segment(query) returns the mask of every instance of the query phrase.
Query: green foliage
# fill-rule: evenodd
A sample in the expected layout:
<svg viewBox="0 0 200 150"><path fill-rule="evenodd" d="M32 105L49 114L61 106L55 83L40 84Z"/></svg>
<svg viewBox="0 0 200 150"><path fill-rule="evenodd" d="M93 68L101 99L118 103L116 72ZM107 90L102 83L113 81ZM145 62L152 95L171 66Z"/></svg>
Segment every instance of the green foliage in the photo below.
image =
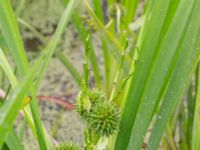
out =
<svg viewBox="0 0 200 150"><path fill-rule="evenodd" d="M96 0L89 1L85 0L81 1L73 14L72 12L78 2L74 0L63 0L29 1L21 0L12 2L15 9L15 15L9 1L0 1L0 47L4 49L4 52L0 48L0 65L8 79L13 89L0 108L0 144L4 143L4 148L17 149L21 150L23 147L13 129L13 123L20 109L24 112L27 120L42 150L49 149L53 147L50 139L41 121L36 98L36 94L53 54L61 61L81 88L77 98L76 108L82 120L86 122L84 149L89 150L97 149L120 150L140 150L143 146L148 150L154 150L159 149L159 144L163 149L198 150L200 145L199 114L199 66L196 67L200 59L200 19L199 12L200 0L150 0L145 3L137 0L110 0L106 1ZM60 44L64 45L62 36L67 25L71 20L80 37L84 48L83 57L83 75L79 73L65 55L56 49ZM22 28L23 37L27 39L35 37L41 41L43 45L47 45L42 52L33 70L29 69L29 63L15 17L22 17L17 19ZM17 75L14 74L4 53L7 47L11 53L17 68ZM79 150L78 146L66 142L56 146L57 150ZM23 100L27 95L31 95L33 99L30 103L30 108L26 107L22 108ZM190 84L186 100L182 98ZM146 11L140 8L141 4L146 4ZM140 17L137 13L138 9L142 13ZM60 19L61 11L65 11ZM103 60L98 59L103 54ZM182 141L177 144L176 139ZM39 4L42 9L37 9ZM51 35L51 41L47 41ZM82 78L85 83L81 84ZM197 67L196 75L194 72ZM72 14L72 20L69 19Z"/></svg>
<svg viewBox="0 0 200 150"><path fill-rule="evenodd" d="M20 75L20 80L24 79L24 81L16 88L12 95L11 100L7 101L2 107L0 111L2 111L0 119L1 119L0 124L0 128L1 136L0 143L1 145L8 135L19 111L22 102L25 95L31 94L33 99L31 103L30 107L26 108L24 111L30 126L33 130L33 134L36 135L37 132L37 139L41 149L45 150L46 149L51 149L52 145L50 138L42 124L41 121L39 112L36 97L36 91L33 86L33 78L37 77L41 78L41 75L38 76L37 71L40 70L41 72L45 71L45 68L41 68L42 66L46 66L48 63L53 51L54 51L58 40L61 33L64 27L68 21L72 10L75 3L75 1L69 1L71 2L67 8L60 22L61 22L55 35L53 42L50 42L49 46L51 47L50 51L49 48L41 54L40 60L38 58L37 70L35 66L33 71L29 73L29 64L25 50L22 40L14 13L11 7L10 1L2 1L0 4L0 27L3 36L11 52L15 62L18 70L18 74ZM2 63L2 68L8 67L8 65L6 66ZM11 76L11 72L6 75ZM48 57L43 57L47 55L45 54L49 54ZM38 67L38 64L40 64L40 67ZM31 107L31 112L29 111Z"/></svg>

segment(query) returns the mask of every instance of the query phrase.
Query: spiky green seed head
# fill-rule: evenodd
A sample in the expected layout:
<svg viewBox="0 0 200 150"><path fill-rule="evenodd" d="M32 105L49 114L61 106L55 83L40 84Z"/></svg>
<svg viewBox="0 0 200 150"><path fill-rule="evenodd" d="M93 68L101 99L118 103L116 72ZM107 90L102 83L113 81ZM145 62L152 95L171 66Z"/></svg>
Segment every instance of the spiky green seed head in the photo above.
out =
<svg viewBox="0 0 200 150"><path fill-rule="evenodd" d="M93 107L98 103L106 100L105 94L101 91L97 89L94 89L90 90L86 90L80 91L77 97L77 106L76 104L77 111L83 119L84 118L90 113L92 107Z"/></svg>
<svg viewBox="0 0 200 150"><path fill-rule="evenodd" d="M94 89L96 88L93 89L89 91L88 92L88 96L90 100L93 105L99 102L105 101L106 100L106 96L105 96L104 92L98 89Z"/></svg>
<svg viewBox="0 0 200 150"><path fill-rule="evenodd" d="M120 117L120 112L119 110L114 103L110 102L108 102L104 93L104 92L101 91L97 89L88 90L90 89L86 90L82 90L79 94L77 100L77 110L80 115L84 121L85 120L87 123L87 127L90 129L94 130L95 133L99 136L105 136L107 137L114 134L118 129Z"/></svg>
<svg viewBox="0 0 200 150"><path fill-rule="evenodd" d="M75 143L64 142L60 144L56 147L56 149L54 150L79 150L81 149L77 146L79 145L73 144Z"/></svg>
<svg viewBox="0 0 200 150"><path fill-rule="evenodd" d="M120 112L118 108L112 103L110 103L106 101L99 103L95 105L92 109L90 113L87 117L87 124L89 129L93 129L96 133L97 135L101 136L105 136L107 137L114 134L118 129L119 125L120 116Z"/></svg>

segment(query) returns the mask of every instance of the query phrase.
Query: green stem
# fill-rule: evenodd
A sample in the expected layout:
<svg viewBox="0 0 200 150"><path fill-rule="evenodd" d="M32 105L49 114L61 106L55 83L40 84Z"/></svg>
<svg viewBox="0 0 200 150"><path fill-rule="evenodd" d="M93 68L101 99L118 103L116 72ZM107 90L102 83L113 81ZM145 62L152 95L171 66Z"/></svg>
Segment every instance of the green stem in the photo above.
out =
<svg viewBox="0 0 200 150"><path fill-rule="evenodd" d="M85 41L85 45L84 56L84 63L83 61L84 69L84 80L86 85L88 86L89 82L88 83L89 72L88 59L89 51L91 50L90 43L90 35L91 37L90 33L89 33Z"/></svg>
<svg viewBox="0 0 200 150"><path fill-rule="evenodd" d="M109 102L110 100L110 102L113 101L113 100L116 90L118 80L121 73L121 71L123 67L125 57L126 49L128 45L128 41L126 38L126 43L124 49L122 51L121 58L118 69L116 73L116 75L114 79L113 86L110 98Z"/></svg>
<svg viewBox="0 0 200 150"><path fill-rule="evenodd" d="M96 86L99 88L101 88L101 82L100 71L97 61L97 57L96 57L94 49L92 45L92 40L90 39L92 38L88 39L87 44L88 42L88 46L90 46L90 50L88 56L89 54L89 58L88 63L89 61L90 60L94 75L95 83L96 81ZM88 36L88 32L85 27L78 13L76 12L75 11L72 17L72 20L78 31L78 32L80 35L82 41L85 45L86 40Z"/></svg>

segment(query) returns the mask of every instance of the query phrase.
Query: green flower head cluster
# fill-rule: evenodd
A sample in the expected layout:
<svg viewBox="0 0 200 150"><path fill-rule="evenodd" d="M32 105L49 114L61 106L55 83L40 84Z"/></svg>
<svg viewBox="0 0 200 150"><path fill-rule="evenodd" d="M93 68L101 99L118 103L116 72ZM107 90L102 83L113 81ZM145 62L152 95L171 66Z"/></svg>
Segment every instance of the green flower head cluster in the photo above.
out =
<svg viewBox="0 0 200 150"><path fill-rule="evenodd" d="M81 118L87 122L87 126L88 128L93 130L97 135L101 136L105 136L107 137L114 134L118 129L120 116L120 112L119 110L113 102L108 102L104 93L104 92L101 91L97 89L88 90L90 89L86 90L82 90L79 94L77 100L77 112L80 114Z"/></svg>
<svg viewBox="0 0 200 150"><path fill-rule="evenodd" d="M67 142L62 142L64 143L60 143L56 148L56 150L80 150L80 148L75 144Z"/></svg>

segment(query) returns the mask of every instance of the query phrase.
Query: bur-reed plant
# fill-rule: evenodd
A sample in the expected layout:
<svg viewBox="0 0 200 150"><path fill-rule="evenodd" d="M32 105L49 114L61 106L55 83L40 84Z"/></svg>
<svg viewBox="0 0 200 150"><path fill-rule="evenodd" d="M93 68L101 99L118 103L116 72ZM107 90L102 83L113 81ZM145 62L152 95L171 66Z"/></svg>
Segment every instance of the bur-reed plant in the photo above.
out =
<svg viewBox="0 0 200 150"><path fill-rule="evenodd" d="M15 59L16 66L19 69L20 79L26 75L23 83L19 84L2 51L0 61L2 67L9 79L11 83L16 83L16 93L10 100L13 104L9 107L6 104L7 100L0 109L2 115L1 122L2 129L8 125L9 121L12 121L9 130L2 130L3 135L0 141L6 143L12 150L12 142L18 145L19 149L22 149L19 141L14 130L10 130L21 105L15 106L14 104L21 100L21 104L24 103L23 98L31 94L33 98L53 53L66 67L80 87L80 91L77 100L76 108L86 126L84 133L85 139L84 149L88 150L92 149L139 150L143 148L149 150L166 149L177 149L196 150L200 149L199 118L199 69L200 47L200 19L199 12L200 0L167 0L163 1L157 0L149 0L145 2L145 8L141 16L137 16L137 9L141 2L137 0L110 0L104 1L98 0L86 1L88 0L79 1L83 5L78 5L77 10L81 10L80 7L84 7L86 16L81 15L82 12L75 11L72 13L74 6L78 1L64 1L63 5L67 7L54 35L45 49L41 53L43 60L39 59L36 64L43 64L35 67L32 72L38 69L34 74L29 71L26 56L13 12L8 1L4 1L0 2L0 28L4 38ZM56 48L63 30L71 15L71 21L77 30L85 49L83 55L83 75L81 76L67 57ZM35 97L30 103L32 114L25 115L40 145L40 149L49 149L52 147L51 142L47 142L49 138L40 120L37 105ZM100 70L100 64L98 61L93 39L94 35L98 36L102 51L104 63L104 69ZM19 18L18 21L30 30L45 44L48 40L29 24ZM10 120L3 121L3 115L8 116ZM91 78L94 78L93 86L91 86ZM27 91L27 86L34 90ZM7 108L11 108L15 107L15 111ZM66 144L64 150L70 145ZM11 111L13 115L8 115ZM186 95L186 99L182 98Z"/></svg>

